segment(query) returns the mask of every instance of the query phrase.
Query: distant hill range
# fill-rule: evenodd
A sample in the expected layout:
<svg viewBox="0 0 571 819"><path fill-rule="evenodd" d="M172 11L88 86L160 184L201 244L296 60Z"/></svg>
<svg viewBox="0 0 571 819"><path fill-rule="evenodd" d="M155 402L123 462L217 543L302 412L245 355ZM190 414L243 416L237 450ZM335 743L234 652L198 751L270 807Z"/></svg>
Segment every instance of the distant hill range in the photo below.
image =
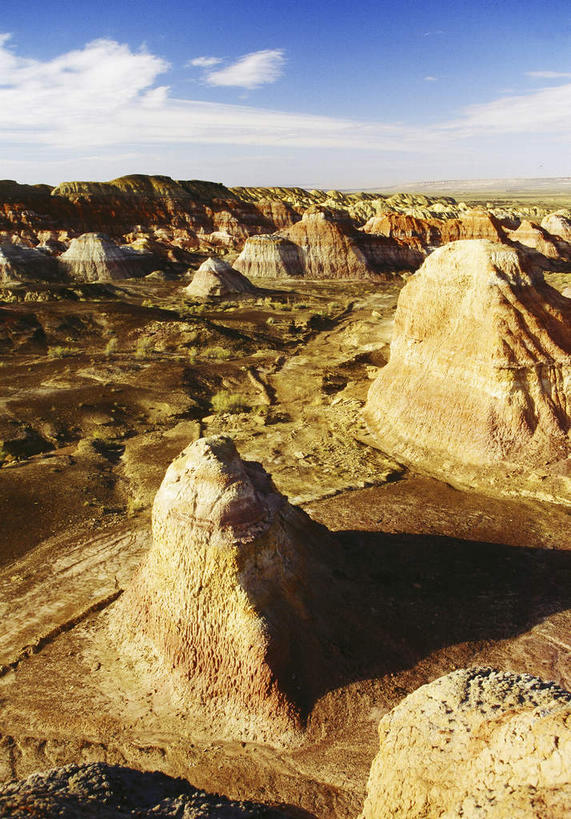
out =
<svg viewBox="0 0 571 819"><path fill-rule="evenodd" d="M561 205L571 204L571 177L548 177L546 178L499 178L422 181L401 184L393 186L374 188L383 193L409 192L420 193L432 196L445 195L452 196L457 199L480 201L504 199L526 201L530 200L552 203Z"/></svg>

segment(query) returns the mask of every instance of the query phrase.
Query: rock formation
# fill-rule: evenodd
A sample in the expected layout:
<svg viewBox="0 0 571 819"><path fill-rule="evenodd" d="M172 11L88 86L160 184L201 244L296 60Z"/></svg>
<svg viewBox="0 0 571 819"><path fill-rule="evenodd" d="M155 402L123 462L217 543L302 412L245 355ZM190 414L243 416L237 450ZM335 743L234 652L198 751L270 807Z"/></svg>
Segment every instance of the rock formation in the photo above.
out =
<svg viewBox="0 0 571 819"><path fill-rule="evenodd" d="M386 236L405 243L409 246L428 253L436 247L455 241L467 239L488 239L495 242L503 243L507 241L505 232L499 220L491 213L481 210L472 210L462 215L462 218L421 218L397 212L385 212L370 219L362 229L366 233Z"/></svg>
<svg viewBox="0 0 571 819"><path fill-rule="evenodd" d="M191 282L183 291L186 296L205 298L213 296L225 296L235 294L254 294L257 290L248 279L224 260L214 257L209 257L197 270Z"/></svg>
<svg viewBox="0 0 571 819"><path fill-rule="evenodd" d="M547 469L553 475L564 469L567 457L571 399L570 363L571 343L570 303L544 282L542 274L530 271L515 249L482 240L454 242L433 252L405 286L399 296L389 362L372 385L366 407L366 420L384 448L406 461L414 462L434 472L460 475L463 467L486 480L486 469L502 464L518 472Z"/></svg>
<svg viewBox="0 0 571 819"><path fill-rule="evenodd" d="M54 259L45 253L22 245L4 241L0 246L0 283L7 284L16 283L22 281L52 281L58 278L57 264Z"/></svg>
<svg viewBox="0 0 571 819"><path fill-rule="evenodd" d="M544 229L533 223L528 220L522 220L517 229L509 232L509 237L511 241L517 243L524 248L521 249L529 248L550 260L558 260L561 256L561 243L559 243Z"/></svg>
<svg viewBox="0 0 571 819"><path fill-rule="evenodd" d="M571 243L571 214L567 211L557 211L544 217L541 223L541 227L553 236L557 237L566 242Z"/></svg>
<svg viewBox="0 0 571 819"><path fill-rule="evenodd" d="M371 768L362 819L391 819L398 816L422 819L482 816L499 819L518 817L562 819L571 813L571 792L569 788L569 760L571 756L571 695L555 685L531 676L476 668L456 671L416 690L382 719L379 725L380 748Z"/></svg>
<svg viewBox="0 0 571 819"><path fill-rule="evenodd" d="M287 277L302 277L304 273L303 259L301 249L293 242L281 235L277 234L255 236L248 239L243 250L234 263L235 268L239 270L245 275L252 277L282 278Z"/></svg>
<svg viewBox="0 0 571 819"><path fill-rule="evenodd" d="M361 279L372 278L381 273L404 269L416 269L422 258L421 254L402 243L384 237L368 235L357 230L347 214L327 208L311 207L304 214L302 219L288 228L274 235L249 239L235 263L236 268L247 275L274 278L286 276L303 276L310 279Z"/></svg>
<svg viewBox="0 0 571 819"><path fill-rule="evenodd" d="M71 279L89 282L98 281L102 282L117 280L144 275L150 271L152 262L147 255L128 248L118 246L103 234L93 233L86 233L77 238L72 240L68 249L59 258L60 264Z"/></svg>
<svg viewBox="0 0 571 819"><path fill-rule="evenodd" d="M329 624L322 624L312 602L326 583L311 551L323 533L300 509L290 506L258 463L242 462L231 439L223 436L195 441L169 466L153 505L153 545L142 568L123 598L115 616L115 631L129 647L141 635L154 647L166 672L174 672L183 685L183 696L190 711L198 712L210 722L218 720L227 735L266 740L274 744L294 741L301 726L305 698L314 696L315 675L328 666L323 655L327 649Z"/></svg>
<svg viewBox="0 0 571 819"><path fill-rule="evenodd" d="M93 819L107 819L131 816L152 819L156 817L217 817L221 819L237 819L242 816L260 819L279 819L288 815L279 810L251 802L235 801L199 790L182 779L176 779L159 772L143 772L124 767L98 762L79 765L74 764L40 773L35 773L23 780L0 785L0 815L17 819L25 817L89 817Z"/></svg>

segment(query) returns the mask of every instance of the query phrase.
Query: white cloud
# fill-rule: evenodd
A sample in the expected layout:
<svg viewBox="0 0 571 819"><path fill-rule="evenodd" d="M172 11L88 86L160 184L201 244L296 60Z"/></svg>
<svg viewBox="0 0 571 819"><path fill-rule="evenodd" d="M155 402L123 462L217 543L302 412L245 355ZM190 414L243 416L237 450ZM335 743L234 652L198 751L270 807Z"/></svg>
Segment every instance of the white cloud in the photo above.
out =
<svg viewBox="0 0 571 819"><path fill-rule="evenodd" d="M263 50L246 54L227 67L208 73L205 81L212 86L228 86L255 89L264 84L273 83L282 76L285 59L283 49Z"/></svg>
<svg viewBox="0 0 571 819"><path fill-rule="evenodd" d="M167 85L158 83L170 66L161 58L142 50L134 52L129 47L110 40L98 40L78 49L44 61L17 56L6 35L0 35L0 152L4 166L18 168L37 163L64 162L66 157L97 157L98 166L121 170L114 157L141 156L139 168L146 170L161 165L154 157L167 157L184 165L190 145L203 146L247 146L285 152L314 149L311 162L328 162L325 149L349 152L370 151L373 175L383 152L392 157L409 157L411 162L420 162L419 157L432 157L445 164L455 150L463 159L470 154L479 162L481 142L491 137L498 146L503 138L504 154L511 162L518 150L523 155L528 150L529 134L545 134L544 141L555 138L563 141L571 136L571 82L467 107L455 120L422 126L293 113L236 104L232 105L175 98ZM263 61L237 72L243 87L252 87L282 68ZM241 59L232 66L215 73L236 71ZM218 156L225 157L233 152L221 149ZM256 52L268 55L282 52ZM358 161L351 152L351 163ZM130 167L138 168L134 158Z"/></svg>
<svg viewBox="0 0 571 819"><path fill-rule="evenodd" d="M206 68L211 67L218 64L222 62L221 58L217 57L199 56L187 62L187 67L193 66Z"/></svg>
<svg viewBox="0 0 571 819"><path fill-rule="evenodd" d="M531 71L525 72L527 76L535 78L555 79L564 78L571 78L571 72L559 72L544 70L546 71Z"/></svg>
<svg viewBox="0 0 571 819"><path fill-rule="evenodd" d="M430 82L435 82L437 81L437 77L430 75L428 75L424 77L424 80Z"/></svg>

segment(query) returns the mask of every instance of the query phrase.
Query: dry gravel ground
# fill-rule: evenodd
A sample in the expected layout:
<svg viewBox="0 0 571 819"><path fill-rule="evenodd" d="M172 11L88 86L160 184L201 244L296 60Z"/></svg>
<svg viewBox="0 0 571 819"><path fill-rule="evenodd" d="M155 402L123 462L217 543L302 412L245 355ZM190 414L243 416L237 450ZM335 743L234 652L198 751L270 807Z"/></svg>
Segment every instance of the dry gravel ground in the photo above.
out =
<svg viewBox="0 0 571 819"><path fill-rule="evenodd" d="M376 750L379 718L414 689L456 668L475 664L534 674L569 688L569 516L563 507L527 500L505 499L468 492L407 470L373 446L359 416L371 379L386 360L399 282L377 285L293 282L255 300L213 305L183 304L180 284L144 282L101 291L83 287L76 299L16 302L2 306L0 384L2 449L0 539L0 612L4 626L0 639L0 776L4 781L63 764L100 761L184 777L194 786L232 798L285 804L289 816L354 817L362 807L369 768ZM281 490L337 535L328 562L348 619L339 641L351 659L351 674L328 680L308 713L306 742L290 750L220 740L178 708L167 684L157 687L137 659L122 657L105 637L107 616L149 545L149 505L169 462L191 439L220 431L232 434L242 455L262 462ZM212 396L223 393L215 410Z"/></svg>

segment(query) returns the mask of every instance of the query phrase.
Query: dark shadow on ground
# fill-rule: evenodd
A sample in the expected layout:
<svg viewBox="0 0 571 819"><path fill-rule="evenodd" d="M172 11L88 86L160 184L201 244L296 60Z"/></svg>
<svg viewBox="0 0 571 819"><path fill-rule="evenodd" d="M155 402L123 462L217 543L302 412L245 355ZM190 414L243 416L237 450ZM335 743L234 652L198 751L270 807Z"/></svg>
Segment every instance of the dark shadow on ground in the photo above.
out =
<svg viewBox="0 0 571 819"><path fill-rule="evenodd" d="M322 670L315 667L306 676L308 683L301 709L308 715L317 699L327 692L360 680L376 679L411 667L437 650L464 643L476 644L516 637L555 613L571 606L571 552L535 549L431 535L388 534L362 531L344 531L336 534L326 543L316 545L315 554L333 578L329 588L316 589L312 604L312 619L330 643Z"/></svg>

